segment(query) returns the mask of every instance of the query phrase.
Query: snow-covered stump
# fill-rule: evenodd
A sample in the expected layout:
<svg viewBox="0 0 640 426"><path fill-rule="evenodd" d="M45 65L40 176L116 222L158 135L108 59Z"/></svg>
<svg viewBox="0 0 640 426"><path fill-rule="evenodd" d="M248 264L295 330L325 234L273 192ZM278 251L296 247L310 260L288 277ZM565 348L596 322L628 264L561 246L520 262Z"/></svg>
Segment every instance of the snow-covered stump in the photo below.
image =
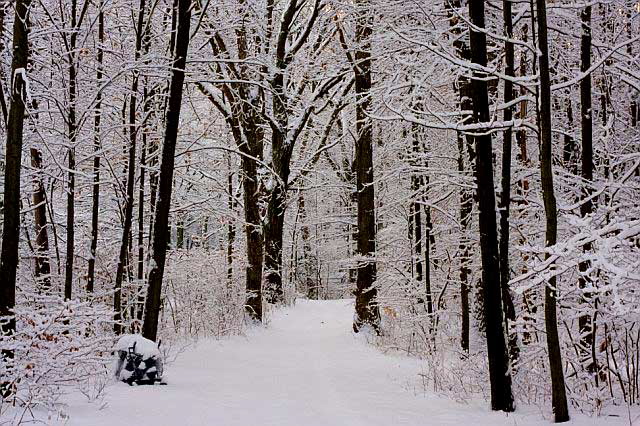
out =
<svg viewBox="0 0 640 426"><path fill-rule="evenodd" d="M114 351L117 357L116 361L115 376L118 380L125 382L130 385L136 384L141 385L166 384L162 379L163 371L163 363L162 356L156 343L137 334L128 334L122 336L118 341L114 349Z"/></svg>

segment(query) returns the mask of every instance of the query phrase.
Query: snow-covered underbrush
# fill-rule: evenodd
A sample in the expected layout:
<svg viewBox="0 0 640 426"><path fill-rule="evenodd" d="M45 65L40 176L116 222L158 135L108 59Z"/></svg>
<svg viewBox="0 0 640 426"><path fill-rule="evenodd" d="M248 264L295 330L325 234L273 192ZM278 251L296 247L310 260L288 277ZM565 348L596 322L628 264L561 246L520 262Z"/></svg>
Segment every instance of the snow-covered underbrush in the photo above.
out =
<svg viewBox="0 0 640 426"><path fill-rule="evenodd" d="M517 403L539 407L542 413L550 414L551 388L545 329L544 288L550 277L556 277L559 294L558 303L558 324L568 401L573 410L589 415L605 415L622 407L640 406L640 248L640 222L636 219L609 217L607 225L580 222L581 218L565 217L564 226L568 229L578 230L550 249L523 245L512 256L512 267L522 272L511 281L511 295L517 318L509 324L511 366L514 396ZM432 272L432 296L426 299L423 289L405 273L383 268L379 277L384 334L376 342L384 349L404 352L424 359L424 372L420 379L425 389L443 393L456 400L467 401L480 397L488 399L489 380L485 338L482 329L482 311L481 294L475 284L470 290L470 345L468 352L461 350L462 319L459 281L454 267L442 267ZM474 270L470 282L475 283L479 277L479 268ZM594 328L581 329L581 323ZM583 249L588 242L590 250ZM432 313L428 313L430 302Z"/></svg>
<svg viewBox="0 0 640 426"><path fill-rule="evenodd" d="M49 413L48 417L59 419L65 416L65 409L61 402L65 394L76 392L83 394L90 400L100 400L110 383L114 383L114 346L118 338L114 332L111 281L103 278L97 283L95 292L87 293L81 288L76 289L77 296L66 302L62 295L63 282L60 277L52 276L49 290L43 290L42 284L35 284L23 276L16 306L16 333L10 336L0 336L0 348L12 352L12 357L0 358L0 375L4 388L10 390L10 396L0 400L0 417L10 423L17 424L43 418L43 413ZM228 280L224 255L220 252L203 250L179 251L169 252L163 286L162 307L159 328L160 350L169 370L172 362L186 346L198 337L218 337L241 333L244 326L244 298L242 275L236 272L233 280ZM138 281L123 284L122 295L123 312L120 324L125 333L140 332L140 314L146 290Z"/></svg>
<svg viewBox="0 0 640 426"><path fill-rule="evenodd" d="M109 365L111 361L113 318L112 310L103 304L75 299L66 301L60 296L35 293L31 294L20 293L16 312L16 333L10 336L0 336L0 346L6 351L11 351L11 357L0 358L0 375L8 396L0 401L0 415L17 423L31 418L31 412L35 407L57 413L60 408L58 404L61 396L72 391L79 391L92 400L100 396L109 380Z"/></svg>
<svg viewBox="0 0 640 426"><path fill-rule="evenodd" d="M188 251L180 250L169 252L163 287L163 305L160 320L160 335L163 340L170 342L180 340L186 337L219 337L242 333L244 325L244 306L245 298L243 265L236 261L232 279L228 278L227 267L223 253L214 250L192 249Z"/></svg>

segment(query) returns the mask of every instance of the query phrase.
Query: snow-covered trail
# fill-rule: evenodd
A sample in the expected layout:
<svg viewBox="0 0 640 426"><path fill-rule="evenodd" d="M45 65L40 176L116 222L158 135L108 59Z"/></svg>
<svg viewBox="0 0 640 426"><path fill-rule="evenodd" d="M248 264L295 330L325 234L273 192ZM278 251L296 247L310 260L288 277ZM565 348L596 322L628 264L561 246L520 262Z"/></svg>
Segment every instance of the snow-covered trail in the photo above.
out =
<svg viewBox="0 0 640 426"><path fill-rule="evenodd" d="M461 405L443 398L412 391L412 383L417 383L422 366L419 361L400 356L386 356L350 333L353 308L351 301L315 301L299 300L294 307L275 312L269 326L250 331L246 337L236 337L219 341L204 341L182 353L174 364L165 369L169 386L131 387L120 383L110 387L103 403L89 403L77 397L69 399L69 425L197 425L326 426L452 425L549 424L537 413L510 415L489 412L484 404Z"/></svg>

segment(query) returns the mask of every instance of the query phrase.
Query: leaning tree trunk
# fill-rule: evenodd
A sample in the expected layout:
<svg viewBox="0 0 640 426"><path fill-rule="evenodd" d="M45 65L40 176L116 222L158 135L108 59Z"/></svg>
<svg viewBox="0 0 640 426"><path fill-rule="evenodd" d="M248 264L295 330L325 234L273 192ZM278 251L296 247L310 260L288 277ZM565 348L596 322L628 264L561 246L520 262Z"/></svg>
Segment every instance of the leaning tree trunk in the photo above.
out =
<svg viewBox="0 0 640 426"><path fill-rule="evenodd" d="M355 76L356 108L356 128L357 132L354 163L355 163L357 198L357 250L358 260L357 271L355 315L353 326L354 331L358 332L363 326L367 325L379 332L380 315L375 284L376 276L376 265L374 257L376 252L375 198L373 178L373 146L372 121L369 115L371 107L371 92L372 82L371 69L372 61L371 57L372 9L369 0L356 0L355 4L357 8L356 27Z"/></svg>
<svg viewBox="0 0 640 426"><path fill-rule="evenodd" d="M186 61L190 37L191 0L174 0L174 7L177 11L177 29L174 55L166 118L166 124L162 154L162 160L159 179L158 198L155 214L152 259L150 267L148 290L145 307L142 335L151 340L156 340L157 336L163 276L166 258L169 213L171 201L176 146L182 100Z"/></svg>
<svg viewBox="0 0 640 426"><path fill-rule="evenodd" d="M3 204L4 208L4 216L0 265L0 316L9 317L8 321L0 321L0 333L4 335L10 335L15 332L16 324L13 310L15 306L16 294L16 282L17 268L19 256L18 251L20 220L20 188L21 160L25 111L27 69L29 49L28 39L29 25L28 13L30 5L30 0L17 0L15 6L15 15L13 33L13 54L11 70L13 83L11 86L9 115L7 124ZM0 378L0 394L5 395L11 392ZM6 358L13 358L13 351L3 348L1 355Z"/></svg>
<svg viewBox="0 0 640 426"><path fill-rule="evenodd" d="M497 227L495 213L495 200L491 133L486 133L474 136L476 151L476 177L479 212L479 221L482 264L482 277L485 321L491 390L491 405L493 410L513 411L514 407L508 358L503 325L503 314L498 253ZM475 71L471 83L474 123L486 123L490 122L488 91L485 73ZM472 62L482 67L487 67L487 52L486 33L470 29L470 43ZM469 11L472 24L481 29L485 29L484 10L484 0L469 0Z"/></svg>
<svg viewBox="0 0 640 426"><path fill-rule="evenodd" d="M552 166L552 130L551 107L551 89L549 65L549 56L547 28L546 0L536 0L538 20L537 26L538 32L540 90L539 95L539 126L541 179L546 219L546 244L549 248L557 243L557 208L554 190ZM556 422L564 422L569 420L563 369L557 325L556 300L557 296L556 277L550 278L545 288L545 322L550 370L552 385L552 404Z"/></svg>

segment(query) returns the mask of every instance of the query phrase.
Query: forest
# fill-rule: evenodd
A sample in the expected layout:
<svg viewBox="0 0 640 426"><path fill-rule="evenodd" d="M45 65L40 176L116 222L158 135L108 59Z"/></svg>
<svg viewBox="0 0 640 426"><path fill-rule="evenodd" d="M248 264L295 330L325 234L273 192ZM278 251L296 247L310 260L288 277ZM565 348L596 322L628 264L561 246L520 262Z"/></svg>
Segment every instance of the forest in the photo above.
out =
<svg viewBox="0 0 640 426"><path fill-rule="evenodd" d="M134 420L122 406L164 407L165 417L135 418L137 424L255 424L265 425L538 424L573 421L577 424L640 424L640 1L629 0L0 0L0 424L104 424L87 415L87 403L108 425ZM158 382L164 366L167 387L126 387L113 378L112 363L119 350L124 363L133 354L158 359ZM330 399L318 418L299 407L304 393ZM257 412L218 417L238 396ZM219 402L187 398L184 387L196 388L207 377L202 393ZM233 398L227 402L215 382L226 379ZM284 393L267 383L276 376L290 389ZM183 410L203 413L200 418L180 417Z"/></svg>

